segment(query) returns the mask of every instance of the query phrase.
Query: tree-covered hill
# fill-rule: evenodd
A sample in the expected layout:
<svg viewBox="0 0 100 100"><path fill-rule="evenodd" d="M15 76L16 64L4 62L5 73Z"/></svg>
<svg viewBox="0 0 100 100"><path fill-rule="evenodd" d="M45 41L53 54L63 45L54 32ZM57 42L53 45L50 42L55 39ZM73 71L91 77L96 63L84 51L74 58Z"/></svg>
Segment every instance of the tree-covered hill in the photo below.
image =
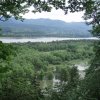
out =
<svg viewBox="0 0 100 100"><path fill-rule="evenodd" d="M5 44L1 43L0 48L0 75L2 78L0 77L0 100L90 100L88 99L80 99L83 95L83 91L85 91L84 87L80 84L84 82L84 79L80 79L79 72L78 68L74 65L76 65L84 63L85 65L83 68L87 65L90 60L94 57L93 46L93 41L55 41L57 42L43 43L30 43L32 42L25 43L21 43ZM59 80L59 83L53 80ZM92 99L95 100L97 99Z"/></svg>
<svg viewBox="0 0 100 100"><path fill-rule="evenodd" d="M1 33L5 36L23 36L27 37L34 36L32 37L37 36L35 37L40 36L50 36L65 37L65 36L68 37L88 37L92 35L87 31L90 30L91 27L87 26L84 22L75 22L67 23L63 21L59 20L43 19L27 19L23 21L25 22L17 21L13 18L11 18L11 19L5 22L1 22L0 25L1 29L2 27L2 31Z"/></svg>

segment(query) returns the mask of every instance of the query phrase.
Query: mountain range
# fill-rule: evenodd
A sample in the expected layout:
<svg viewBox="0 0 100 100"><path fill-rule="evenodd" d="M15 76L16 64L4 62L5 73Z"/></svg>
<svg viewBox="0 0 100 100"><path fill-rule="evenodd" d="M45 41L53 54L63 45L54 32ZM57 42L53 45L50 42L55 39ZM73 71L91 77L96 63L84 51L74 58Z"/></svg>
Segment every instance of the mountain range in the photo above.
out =
<svg viewBox="0 0 100 100"><path fill-rule="evenodd" d="M43 19L26 19L22 22L14 19L15 18L12 18L7 21L5 22L0 22L0 27L2 30L0 33L4 36L10 36L21 37L19 36L24 37L37 37L41 36L56 37L88 37L92 36L89 32L88 30L92 29L91 28L91 27L87 25L83 22L73 22L67 23L63 21L59 20Z"/></svg>

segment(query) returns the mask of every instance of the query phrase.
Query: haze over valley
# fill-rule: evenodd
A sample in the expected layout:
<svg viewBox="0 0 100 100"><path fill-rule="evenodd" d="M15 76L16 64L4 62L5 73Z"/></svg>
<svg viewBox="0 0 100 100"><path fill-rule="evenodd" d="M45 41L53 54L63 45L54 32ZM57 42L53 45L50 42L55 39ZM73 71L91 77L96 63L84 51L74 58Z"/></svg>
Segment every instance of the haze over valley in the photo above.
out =
<svg viewBox="0 0 100 100"><path fill-rule="evenodd" d="M22 23L21 21L17 21L13 18L11 18L11 19L5 22L1 22L0 25L0 26L2 30L0 34L2 35L0 36L17 37L89 37L93 36L89 33L89 31L91 28L91 27L87 25L83 22L72 22L68 23L60 20L42 19L44 18L38 19L25 19Z"/></svg>

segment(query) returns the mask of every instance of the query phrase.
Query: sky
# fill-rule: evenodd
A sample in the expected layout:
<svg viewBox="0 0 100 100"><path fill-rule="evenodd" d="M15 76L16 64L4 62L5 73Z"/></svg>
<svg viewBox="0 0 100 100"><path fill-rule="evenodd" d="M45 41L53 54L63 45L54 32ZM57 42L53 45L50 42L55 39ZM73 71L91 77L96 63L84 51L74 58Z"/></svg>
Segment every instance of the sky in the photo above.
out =
<svg viewBox="0 0 100 100"><path fill-rule="evenodd" d="M47 12L37 13L35 14L31 12L31 9L30 12L24 15L23 17L27 19L34 19L43 18L47 18L55 20L61 20L67 22L83 22L84 21L82 17L83 16L83 12L80 12L76 13L78 12L74 13L68 13L66 16L64 13L61 9L57 10L53 9L51 12Z"/></svg>

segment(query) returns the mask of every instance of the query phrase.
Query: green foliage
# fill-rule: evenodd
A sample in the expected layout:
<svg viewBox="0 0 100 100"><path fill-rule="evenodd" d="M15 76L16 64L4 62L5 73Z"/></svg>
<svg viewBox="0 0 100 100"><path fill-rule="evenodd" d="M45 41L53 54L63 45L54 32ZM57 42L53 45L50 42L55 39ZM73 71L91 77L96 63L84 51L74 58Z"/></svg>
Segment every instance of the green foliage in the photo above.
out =
<svg viewBox="0 0 100 100"><path fill-rule="evenodd" d="M47 73L47 77L45 77L49 80L52 80L53 78L53 72L52 71L48 71Z"/></svg>
<svg viewBox="0 0 100 100"><path fill-rule="evenodd" d="M23 67L14 67L13 70L6 74L5 76L0 83L1 83L1 87L0 91L1 89L0 98L2 100L15 100L13 99L18 100L28 100L26 99L33 100L31 99L38 100L42 100L43 96L40 88L36 74L32 71L32 68L28 67L30 68L26 67L27 68Z"/></svg>
<svg viewBox="0 0 100 100"><path fill-rule="evenodd" d="M0 43L0 73L4 73L5 72L9 70L7 69L11 69L7 66L9 66L9 62L11 59L16 53L14 50L15 49L12 45L8 44L10 45L6 44L6 45L1 42ZM5 62L4 64L2 63Z"/></svg>
<svg viewBox="0 0 100 100"><path fill-rule="evenodd" d="M78 89L77 88L79 85L79 76L77 68L73 67L73 68L68 67L70 68L65 69L67 68L62 68L60 71L60 76L61 78L59 83L55 85L53 89L49 90L50 94L49 92L50 96L50 100L77 100L78 98L77 97L77 93Z"/></svg>
<svg viewBox="0 0 100 100"><path fill-rule="evenodd" d="M12 49L13 49L12 45L4 45L1 41L0 44L0 60L9 60L9 56L10 56L15 53L13 51Z"/></svg>
<svg viewBox="0 0 100 100"><path fill-rule="evenodd" d="M95 45L95 57L92 59L91 64L91 65L87 71L84 84L85 84L85 90L87 90L87 93L84 95L88 98L93 98L93 100L99 100L100 98L100 76L99 78L100 74L100 41L98 41Z"/></svg>
<svg viewBox="0 0 100 100"><path fill-rule="evenodd" d="M17 49L11 49L13 48L10 49L15 51L13 52L16 52L16 56L14 57L12 53L12 56L11 56L9 44L1 44L8 47L9 47L8 51L10 52L6 51L7 56L10 56L11 59L9 60L9 64L7 64L7 68L11 67L10 68L10 70L5 73L3 71L3 75L4 75L0 81L0 99L3 100L28 100L26 99L33 100L49 100L69 100L67 99L72 100L78 100L77 97L78 96L77 94L79 91L79 84L81 80L80 81L79 76L77 68L73 66L72 61L74 64L74 60L81 61L85 60L86 58L89 59L94 55L93 52L93 43L92 43L88 41L64 41L60 42L42 43L16 43L10 44L12 48L13 47ZM54 78L60 81L56 84L57 83L53 83ZM5 58L2 62L3 65L6 64L6 60ZM88 54L91 53L93 55L88 56L86 54L90 55ZM47 88L48 89L47 90L44 90L44 88ZM4 50L2 49L1 49L2 51ZM5 57L8 58L10 58L9 57ZM48 88L49 88L50 88L49 91ZM77 46L77 50L76 48ZM88 50L87 48L88 46ZM84 52L84 56L83 54Z"/></svg>
<svg viewBox="0 0 100 100"><path fill-rule="evenodd" d="M24 13L28 12L28 11L27 7L32 6L33 6L34 9L33 12L50 11L52 7L55 7L56 9L60 9L59 8L65 11L66 14L68 11L73 12L86 10L85 11L84 17L87 21L87 19L91 19L93 20L87 24L92 24L93 28L93 30L92 31L95 36L99 36L100 34L100 1L98 0L68 0L68 5L65 4L66 0L49 0L45 1L39 0L14 0L16 1L10 0L2 0L0 3L0 20L3 21L7 20L8 19L13 16L16 18L14 19L22 19L22 16L21 18L20 13ZM69 75L69 79L68 83L71 83L67 85L65 81L63 84L62 83L57 86L56 85L56 89L51 90L50 94L47 95L47 99L48 98L52 100L81 100L100 100L100 77L99 79L100 73L100 48L99 44L100 44L99 42L97 47L95 47L96 49L95 57L90 67L87 72L85 79L82 81L84 85L78 85L78 80L77 82L78 77L77 73L77 69L75 68L70 69ZM22 61L23 59L19 62L21 63L16 64L15 67L13 66L13 70L9 71L10 72L5 73L5 77L2 78L2 80L0 80L0 99L3 100L28 100L26 99L33 100L39 100L44 99L40 88L39 87L37 80L37 74L34 74L34 77L30 76L31 72L29 70L29 74L27 74L25 69L24 71L24 66L27 70L28 67L26 67L29 63L23 66L24 62ZM0 44L0 62L8 60L11 54L10 50L12 50L7 46L6 46L1 43ZM62 56L57 54L56 57L54 56L49 63L50 64L58 64L58 60L57 56L59 56L63 58ZM38 63L32 63L36 66L38 66L37 69L41 68L42 64L40 60L39 59ZM68 61L75 59L76 53L75 55L75 56L71 56L71 57ZM79 52L82 52L80 49L77 57L77 58L80 57L79 54L82 54ZM80 90L81 94L80 92L81 97L77 94ZM18 53L17 57L22 55L21 54L21 53ZM63 77L63 80L67 81L67 79ZM50 55L51 57L51 53L50 52L46 52ZM67 76L67 73L65 69L64 72ZM83 52L83 55L82 56L86 57ZM11 66L13 62L15 61L11 61ZM30 69L32 66L31 65L30 63ZM75 52L78 51L76 50L75 50ZM16 61L18 60L13 59ZM40 50L43 51L43 50L44 49ZM54 50L56 49L51 49ZM54 60L55 62L52 61ZM63 73L62 74L64 77ZM19 64L19 68L18 66Z"/></svg>

